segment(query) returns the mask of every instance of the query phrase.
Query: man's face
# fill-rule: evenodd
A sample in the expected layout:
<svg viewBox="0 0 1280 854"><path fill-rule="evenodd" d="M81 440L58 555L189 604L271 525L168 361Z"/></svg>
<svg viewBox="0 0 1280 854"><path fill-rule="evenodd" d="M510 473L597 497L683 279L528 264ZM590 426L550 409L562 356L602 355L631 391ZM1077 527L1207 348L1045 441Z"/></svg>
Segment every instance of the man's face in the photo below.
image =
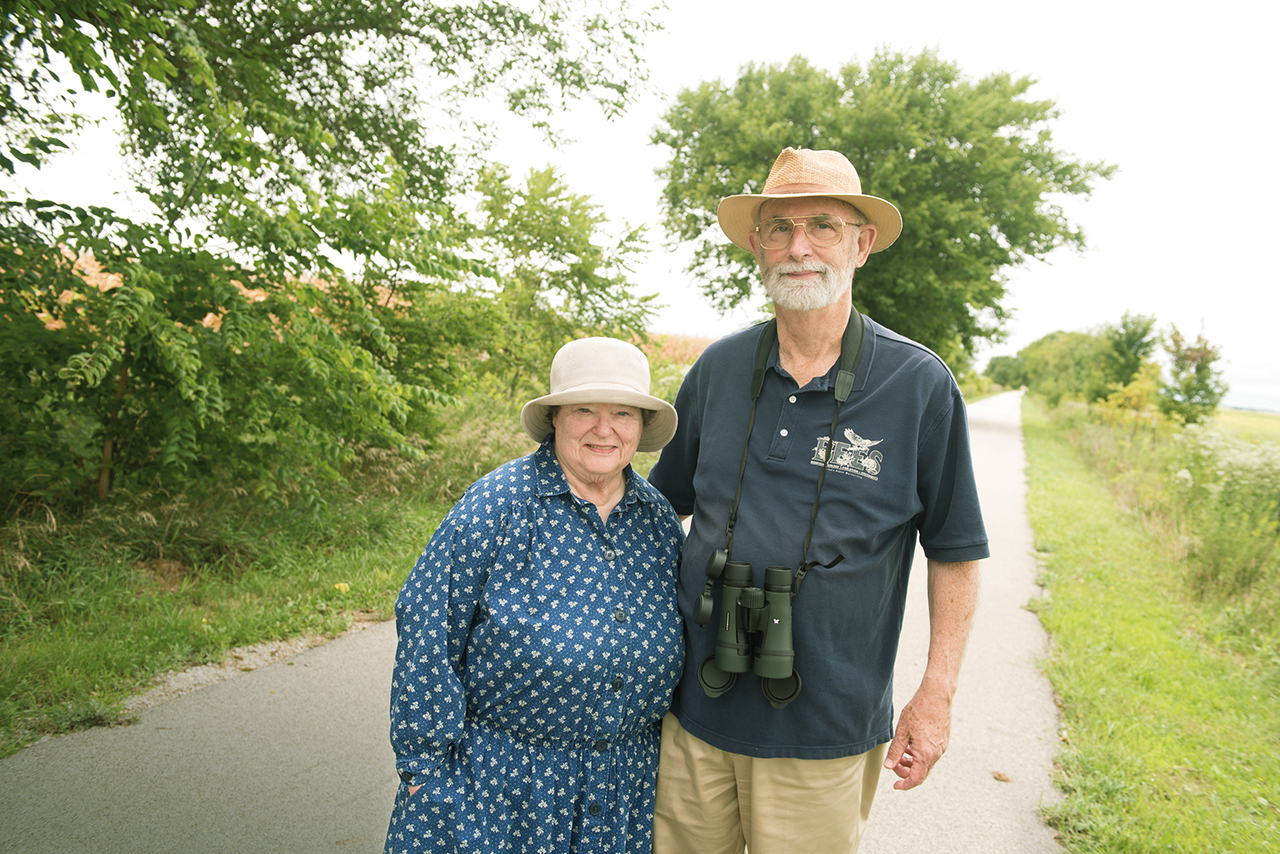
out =
<svg viewBox="0 0 1280 854"><path fill-rule="evenodd" d="M796 228L789 246L776 249L765 249L760 246L758 233L754 232L749 237L758 259L765 290L777 307L797 311L815 310L832 304L848 293L855 269L865 262L875 235L875 226L867 225L858 228L845 228L840 241L832 246L814 246L806 229ZM846 222L855 222L861 219L850 205L839 200L822 198L769 200L760 208L760 222L775 217L796 218L818 216L830 216Z"/></svg>

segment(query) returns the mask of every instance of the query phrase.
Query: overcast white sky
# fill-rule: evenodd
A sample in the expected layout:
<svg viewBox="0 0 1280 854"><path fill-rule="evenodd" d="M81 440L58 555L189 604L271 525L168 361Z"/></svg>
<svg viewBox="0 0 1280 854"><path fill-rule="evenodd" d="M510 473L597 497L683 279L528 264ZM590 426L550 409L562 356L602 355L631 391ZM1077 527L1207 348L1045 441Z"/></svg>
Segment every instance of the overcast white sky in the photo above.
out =
<svg viewBox="0 0 1280 854"><path fill-rule="evenodd" d="M658 216L659 181L653 176L666 151L647 143L668 98L707 79L734 81L743 63L779 63L798 55L832 72L851 60L867 61L879 45L909 53L933 47L975 79L996 71L1038 79L1029 96L1055 100L1062 114L1054 128L1055 144L1082 159L1115 162L1121 170L1086 202L1068 202L1069 214L1085 227L1091 249L1082 257L1065 251L1012 273L1007 305L1014 311L1007 342L981 351L979 358L1012 353L1054 330L1082 330L1119 319L1127 311L1155 316L1161 330L1173 322L1190 338L1201 331L1223 351L1230 406L1280 411L1280 359L1275 342L1280 311L1280 282L1274 265L1265 262L1280 228L1280 176L1276 161L1280 75L1271 56L1280 19L1277 5L1229 0L1210 4L1083 0L1064 5L1006 0L878 4L846 3L791 5L757 1L670 0L676 8L663 15L667 30L649 39L645 48L656 92L619 120L606 122L595 108L583 104L556 122L578 142L554 151L517 123L505 126L495 153L517 175L554 163L575 192L590 195L612 220L650 224L656 251L638 275L643 288L667 304L654 330L714 337L745 325L752 312L721 319L706 303L682 269L684 258L662 250ZM89 141L57 168L90 195L122 185L104 141Z"/></svg>
<svg viewBox="0 0 1280 854"><path fill-rule="evenodd" d="M1275 153L1280 121L1280 76L1272 57L1280 16L1276 5L1229 0L1212 4L1084 0L1063 4L1002 0L968 2L844 3L794 5L755 1L673 0L664 31L646 46L654 84L666 97L710 79L733 81L744 63L779 63L799 55L832 72L851 60L867 61L879 45L910 53L933 47L973 78L1000 71L1036 78L1030 97L1054 99L1062 114L1055 126L1055 144L1083 159L1116 163L1121 170L1086 202L1068 204L1069 213L1086 228L1091 249L1082 257L1066 251L1012 273L1008 305L1014 310L1007 343L981 351L980 359L1016 351L1053 330L1081 330L1120 319L1126 311L1155 315L1162 330L1172 322L1191 338L1202 330L1224 353L1229 405L1280 411L1280 357L1275 343L1280 306L1280 281L1270 256L1280 227L1280 180ZM586 107L575 111L565 124L580 142L555 154L518 133L503 139L498 155L520 176L527 168L556 163L574 190L592 196L611 218L650 223L657 238L659 183L653 176L666 151L647 143L666 102L653 96L610 124ZM748 315L719 319L682 270L683 258L658 251L642 273L645 287L672 306L658 319L657 330L707 336L736 330Z"/></svg>

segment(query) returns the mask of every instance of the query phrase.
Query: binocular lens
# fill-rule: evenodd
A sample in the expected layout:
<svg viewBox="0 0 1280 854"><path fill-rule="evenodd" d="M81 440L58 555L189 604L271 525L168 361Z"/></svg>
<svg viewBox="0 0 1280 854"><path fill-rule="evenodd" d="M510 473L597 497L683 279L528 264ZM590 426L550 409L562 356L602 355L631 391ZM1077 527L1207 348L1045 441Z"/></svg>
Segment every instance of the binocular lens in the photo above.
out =
<svg viewBox="0 0 1280 854"><path fill-rule="evenodd" d="M791 571L785 567L766 567L764 589L751 586L751 566L745 562L725 561L722 568L722 599L714 654L701 661L698 671L699 682L708 696L717 697L729 690L736 681L736 674L751 671L761 677L764 693L774 708L783 708L798 696L801 686L800 677L793 671L794 653L792 642L791 591ZM705 592L695 604L700 625L710 618L711 596Z"/></svg>
<svg viewBox="0 0 1280 854"><path fill-rule="evenodd" d="M777 709L782 709L795 699L800 692L803 683L798 673L793 671L788 677L779 679L771 678L765 678L761 680L762 690L770 704Z"/></svg>
<svg viewBox="0 0 1280 854"><path fill-rule="evenodd" d="M721 696L736 684L736 673L726 673L716 666L715 656L707 656L700 664L697 673L699 682L708 696L713 698Z"/></svg>
<svg viewBox="0 0 1280 854"><path fill-rule="evenodd" d="M722 549L715 549L709 557L705 573L709 579L714 580L718 579L723 571L727 561L727 552Z"/></svg>

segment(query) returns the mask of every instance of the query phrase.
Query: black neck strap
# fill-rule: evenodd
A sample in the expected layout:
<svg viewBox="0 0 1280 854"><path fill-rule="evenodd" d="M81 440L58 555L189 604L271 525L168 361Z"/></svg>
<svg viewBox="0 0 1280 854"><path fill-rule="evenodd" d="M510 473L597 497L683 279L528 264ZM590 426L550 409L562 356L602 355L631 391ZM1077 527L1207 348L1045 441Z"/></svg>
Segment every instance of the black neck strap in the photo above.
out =
<svg viewBox="0 0 1280 854"><path fill-rule="evenodd" d="M842 406L852 392L863 345L865 321L853 306L842 340L840 363L834 390L837 403L825 452L808 528L804 542L801 562L793 587L793 595L797 593L804 576L813 566L833 567L843 559L842 554L826 565L806 560L818 509L821 492L834 444L834 436ZM733 535L756 411L756 406L763 387L769 354L777 338L776 319L771 319L764 327L757 344L753 371L751 393L752 403L735 496L730 511L726 529L726 556L731 557Z"/></svg>

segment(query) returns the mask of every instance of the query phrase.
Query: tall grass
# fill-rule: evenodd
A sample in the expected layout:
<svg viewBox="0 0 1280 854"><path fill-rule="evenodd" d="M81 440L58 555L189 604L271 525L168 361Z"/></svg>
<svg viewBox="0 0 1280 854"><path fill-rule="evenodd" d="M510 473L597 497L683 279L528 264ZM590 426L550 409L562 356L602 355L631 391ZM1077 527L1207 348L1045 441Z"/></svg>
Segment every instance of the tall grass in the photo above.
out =
<svg viewBox="0 0 1280 854"><path fill-rule="evenodd" d="M266 509L243 493L198 502L181 495L139 494L97 507L79 519L59 519L49 511L17 519L0 530L0 712L0 756L39 736L116 721L124 701L167 670L220 660L234 647L305 635L332 636L359 620L387 619L404 578L443 514L476 477L533 447L518 427L518 409L493 400L473 400L455 414L457 426L417 460L366 448L349 474L351 487L331 490L323 513Z"/></svg>
<svg viewBox="0 0 1280 854"><path fill-rule="evenodd" d="M1236 649L1223 642L1215 626L1219 605L1208 602L1189 578L1182 546L1151 523L1160 517L1136 506L1132 498L1150 488L1153 497L1179 507L1177 495L1155 487L1161 467L1133 466L1153 475L1148 480L1127 469L1114 478L1110 467L1094 470L1082 464L1079 448L1094 462L1111 452L1119 460L1177 459L1182 450L1109 426L1114 447L1077 421L1051 421L1037 401L1024 406L1024 433L1028 458L1028 506L1048 595L1037 600L1037 609L1053 640L1046 668L1062 707L1061 747L1056 784L1066 797L1045 813L1069 851L1079 854L1202 854L1280 851L1280 684L1276 663L1257 649Z"/></svg>
<svg viewBox="0 0 1280 854"><path fill-rule="evenodd" d="M172 496L157 506L153 496L135 496L132 502L99 508L81 520L18 521L0 531L0 711L0 755L7 755L34 737L115 721L123 701L166 671L219 660L232 648L306 634L325 636L341 632L358 619L386 619L407 569L444 510L440 505L384 494L363 499L330 500L331 511L322 523L303 517L264 516L239 501L194 505Z"/></svg>
<svg viewBox="0 0 1280 854"><path fill-rule="evenodd" d="M1212 428L1249 441L1260 442L1264 441L1280 443L1280 413L1275 413L1247 410L1220 408L1215 413L1210 422Z"/></svg>
<svg viewBox="0 0 1280 854"><path fill-rule="evenodd" d="M1178 563L1180 576L1187 590L1215 620L1215 630L1226 644L1272 660L1280 656L1280 444L1268 441L1251 441L1216 428L1181 427L1151 416L1065 405L1056 412L1082 454L1104 478L1120 507L1140 520L1158 537L1168 557Z"/></svg>

